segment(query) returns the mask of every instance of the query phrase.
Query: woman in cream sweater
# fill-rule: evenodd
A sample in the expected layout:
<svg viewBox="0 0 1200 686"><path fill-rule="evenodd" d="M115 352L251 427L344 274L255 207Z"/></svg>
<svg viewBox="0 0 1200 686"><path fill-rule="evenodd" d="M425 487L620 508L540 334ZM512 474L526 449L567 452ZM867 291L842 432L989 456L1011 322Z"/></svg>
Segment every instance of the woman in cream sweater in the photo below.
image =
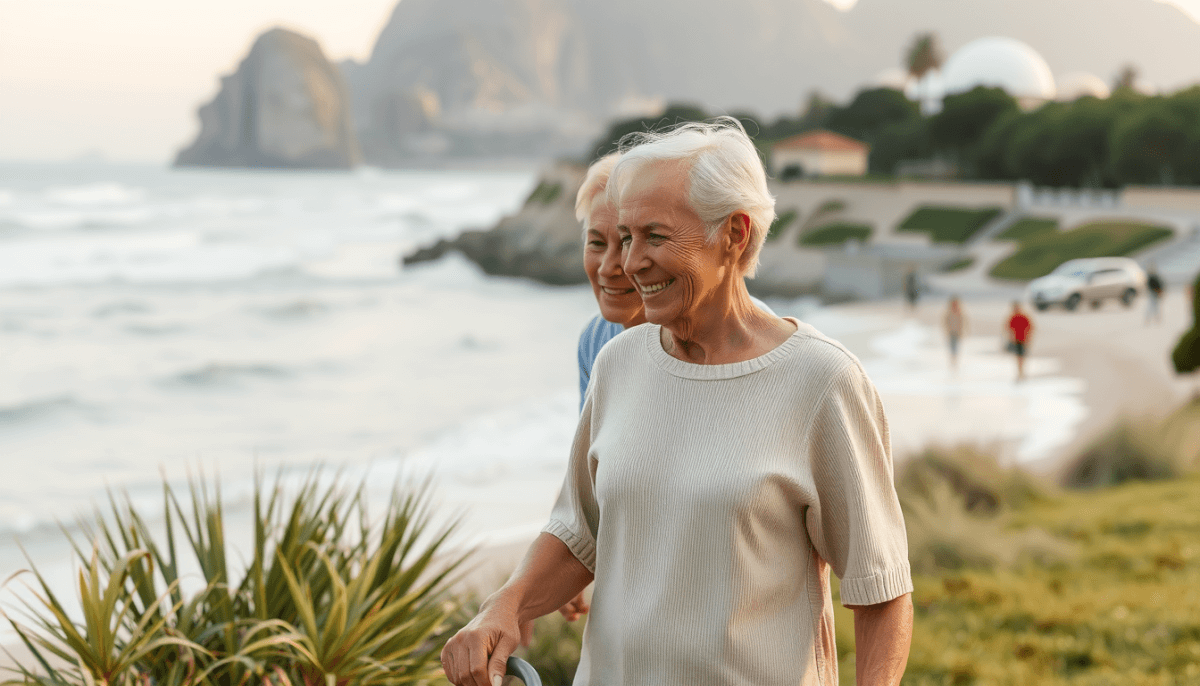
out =
<svg viewBox="0 0 1200 686"><path fill-rule="evenodd" d="M593 580L596 584L575 685L837 684L829 572L841 577L841 600L854 609L858 684L897 684L904 670L911 633L911 591L904 526L894 489L887 426L878 394L853 355L806 324L769 314L753 306L742 278L752 275L775 208L757 151L736 120L724 118L708 124L687 124L665 133L641 134L624 149L606 190L617 210L623 271L639 289L648 323L628 329L603 347L595 361L562 493L549 522L512 578L484 603L479 614L442 650L447 679L458 685L495 686L528 621L557 609Z"/></svg>

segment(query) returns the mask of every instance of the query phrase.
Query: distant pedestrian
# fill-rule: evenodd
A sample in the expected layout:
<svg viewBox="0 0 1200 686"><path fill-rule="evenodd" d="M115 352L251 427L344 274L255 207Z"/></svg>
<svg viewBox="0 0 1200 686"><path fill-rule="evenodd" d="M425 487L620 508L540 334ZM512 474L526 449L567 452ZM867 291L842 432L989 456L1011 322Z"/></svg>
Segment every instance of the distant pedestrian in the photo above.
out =
<svg viewBox="0 0 1200 686"><path fill-rule="evenodd" d="M1145 321L1147 325L1153 323L1157 324L1161 323L1161 316L1160 303L1164 290L1164 284L1155 267L1152 264L1147 280L1147 289L1148 301Z"/></svg>
<svg viewBox="0 0 1200 686"><path fill-rule="evenodd" d="M905 277L904 288L906 300L911 311L916 309L920 293L920 286L918 274L915 268L910 268Z"/></svg>
<svg viewBox="0 0 1200 686"><path fill-rule="evenodd" d="M1028 344L1034 329L1032 321L1023 313L1019 302L1014 300L1012 311L1008 324L1010 334L1009 349L1016 356L1017 372L1017 381L1022 381L1024 377L1024 362Z"/></svg>
<svg viewBox="0 0 1200 686"><path fill-rule="evenodd" d="M960 341L967 328L967 319L958 297L954 296L950 299L943 322L947 338L950 355L951 369L956 373L958 368L958 353Z"/></svg>

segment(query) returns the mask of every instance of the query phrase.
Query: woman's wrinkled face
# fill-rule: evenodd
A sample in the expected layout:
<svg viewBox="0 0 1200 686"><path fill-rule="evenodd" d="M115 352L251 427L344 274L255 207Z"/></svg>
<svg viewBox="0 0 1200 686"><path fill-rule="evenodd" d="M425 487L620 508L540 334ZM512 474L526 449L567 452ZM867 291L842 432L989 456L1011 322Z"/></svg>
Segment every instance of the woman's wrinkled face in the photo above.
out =
<svg viewBox="0 0 1200 686"><path fill-rule="evenodd" d="M622 240L625 271L637 286L644 302L646 320L672 328L695 320L701 309L720 285L736 271L728 241L708 241L703 222L691 207L687 197L689 185L687 164L681 162L668 161L646 163L621 182L618 228Z"/></svg>
<svg viewBox="0 0 1200 686"><path fill-rule="evenodd" d="M601 194L596 200L588 217L587 228L584 237L584 266L602 315L608 321L626 326L630 326L644 322L642 300L635 286L623 271L620 239L617 229L617 211Z"/></svg>

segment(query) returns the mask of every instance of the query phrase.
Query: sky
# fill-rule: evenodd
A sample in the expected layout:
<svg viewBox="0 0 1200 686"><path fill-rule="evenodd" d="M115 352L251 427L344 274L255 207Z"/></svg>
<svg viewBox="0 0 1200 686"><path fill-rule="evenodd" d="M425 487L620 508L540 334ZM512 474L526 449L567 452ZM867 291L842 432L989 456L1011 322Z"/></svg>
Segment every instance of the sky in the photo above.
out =
<svg viewBox="0 0 1200 686"><path fill-rule="evenodd" d="M198 133L197 107L215 96L220 75L232 72L259 33L277 24L317 38L331 59L365 58L398 0L0 0L0 160L58 160L99 155L114 161L167 162ZM1200 21L1200 0L1161 0L1175 4ZM857 0L826 0L845 10Z"/></svg>

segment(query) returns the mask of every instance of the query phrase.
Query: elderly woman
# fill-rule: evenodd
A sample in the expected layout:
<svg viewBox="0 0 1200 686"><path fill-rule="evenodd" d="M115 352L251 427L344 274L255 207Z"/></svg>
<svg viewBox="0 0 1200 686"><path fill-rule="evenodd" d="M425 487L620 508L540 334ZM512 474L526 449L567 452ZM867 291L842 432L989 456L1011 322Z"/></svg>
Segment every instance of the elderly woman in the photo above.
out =
<svg viewBox="0 0 1200 686"><path fill-rule="evenodd" d="M600 311L587 325L580 336L577 355L580 390L580 405L582 409L595 359L605 344L626 329L646 322L641 296L623 270L620 235L617 228L617 210L605 192L608 181L620 155L612 152L590 165L576 197L576 219L582 223L584 246L584 267ZM581 593L559 610L570 621L574 621L590 607ZM751 296L754 305L768 313L774 313L765 303Z"/></svg>
<svg viewBox="0 0 1200 686"><path fill-rule="evenodd" d="M753 274L774 206L756 149L735 120L725 119L642 136L615 167L606 192L618 209L624 272L640 291L647 322L611 340L596 359L563 490L549 522L512 578L484 603L479 614L445 646L442 657L447 676L456 685L495 686L526 622L561 606L594 578L596 584L576 684L837 684L829 571L839 574L842 600L854 610L858 683L898 684L906 662L911 630L911 592L904 527L892 480L892 465L883 405L857 360L842 347L805 324L769 315L751 304L742 277Z"/></svg>

